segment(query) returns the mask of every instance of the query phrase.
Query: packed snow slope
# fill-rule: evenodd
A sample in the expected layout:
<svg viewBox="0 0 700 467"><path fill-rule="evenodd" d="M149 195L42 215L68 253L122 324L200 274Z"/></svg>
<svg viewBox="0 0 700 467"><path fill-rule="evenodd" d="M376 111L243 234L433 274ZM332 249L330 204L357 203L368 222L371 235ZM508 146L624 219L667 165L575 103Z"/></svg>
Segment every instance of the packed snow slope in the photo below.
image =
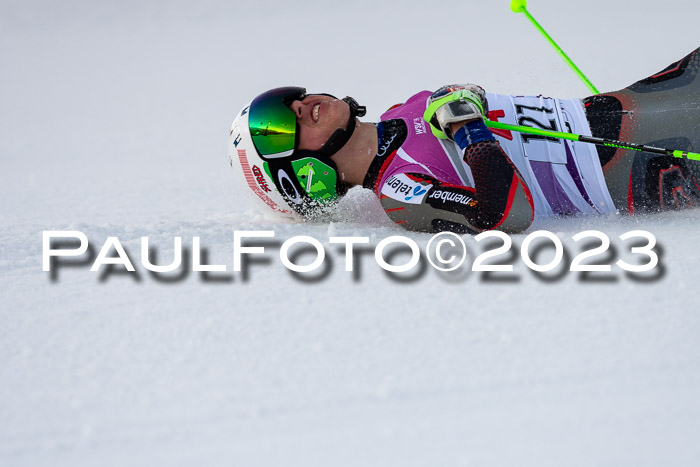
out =
<svg viewBox="0 0 700 467"><path fill-rule="evenodd" d="M258 92L294 83L315 91L353 96L368 107L369 121L415 92L453 82L475 82L494 92L583 98L588 92L522 15L511 14L508 2L330 1L6 1L0 2L0 197L0 466L77 465L400 466L450 465L489 466L695 466L700 464L700 295L697 284L700 261L700 210L644 218L574 219L538 225L558 234L570 258L582 249L571 237L582 230L597 229L608 235L617 250L600 260L632 259L619 234L643 228L657 236L660 264L651 275L628 275L618 269L586 276L563 269L535 276L517 255L503 257L516 265L513 273L489 276L466 271L441 275L431 268L394 277L379 269L370 252L361 256L356 272L345 272L343 251L327 243L330 235L366 236L373 246L387 236L404 234L425 248L429 235L403 232L387 220L370 193L355 189L344 202L346 213L330 222L298 223L267 217L233 183L225 151L229 127L236 112ZM658 71L698 47L699 3L674 0L625 2L531 0L529 9L600 90L616 90ZM128 252L139 274L89 272L90 262L42 272L42 234L46 230L80 230L97 252L108 237L118 237ZM195 272L168 280L148 273L140 262L140 237L147 236L164 264L174 257L173 237L181 237L189 252L198 236L210 263L227 265L228 271L205 278ZM279 263L279 243L295 235L309 235L325 243L330 262L324 271L294 276ZM273 230L276 240L245 274L232 272L233 230ZM484 248L466 237L473 254ZM514 250L526 236L516 235Z"/></svg>

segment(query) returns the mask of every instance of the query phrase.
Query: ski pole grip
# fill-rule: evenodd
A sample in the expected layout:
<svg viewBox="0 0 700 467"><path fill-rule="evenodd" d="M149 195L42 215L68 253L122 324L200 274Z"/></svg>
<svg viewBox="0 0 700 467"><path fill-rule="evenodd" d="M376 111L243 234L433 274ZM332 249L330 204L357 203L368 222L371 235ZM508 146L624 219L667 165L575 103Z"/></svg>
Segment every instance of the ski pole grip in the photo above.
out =
<svg viewBox="0 0 700 467"><path fill-rule="evenodd" d="M510 7L513 13L520 13L526 10L527 4L526 0L512 0L510 4Z"/></svg>

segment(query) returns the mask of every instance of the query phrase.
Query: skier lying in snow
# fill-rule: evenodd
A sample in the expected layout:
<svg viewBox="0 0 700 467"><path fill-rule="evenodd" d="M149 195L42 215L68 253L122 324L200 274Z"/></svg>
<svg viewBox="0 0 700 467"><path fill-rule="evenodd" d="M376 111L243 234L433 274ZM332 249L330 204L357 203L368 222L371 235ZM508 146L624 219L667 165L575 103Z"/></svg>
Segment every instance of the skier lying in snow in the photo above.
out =
<svg viewBox="0 0 700 467"><path fill-rule="evenodd" d="M273 210L311 217L330 206L352 186L361 185L374 191L391 220L409 229L430 232L447 230L474 233L493 228L513 233L528 229L534 217L567 215L651 212L689 207L700 203L700 163L672 157L502 130L488 130L483 117L489 120L696 152L700 151L700 56L699 49L654 75L620 91L571 100L491 94L475 85L447 85L434 93L422 91L383 114L378 124L359 121L365 110L349 97L341 100L326 94L307 95L302 87L279 88L263 93L242 109L232 124L229 145L230 162L236 173L243 174L248 187Z"/></svg>

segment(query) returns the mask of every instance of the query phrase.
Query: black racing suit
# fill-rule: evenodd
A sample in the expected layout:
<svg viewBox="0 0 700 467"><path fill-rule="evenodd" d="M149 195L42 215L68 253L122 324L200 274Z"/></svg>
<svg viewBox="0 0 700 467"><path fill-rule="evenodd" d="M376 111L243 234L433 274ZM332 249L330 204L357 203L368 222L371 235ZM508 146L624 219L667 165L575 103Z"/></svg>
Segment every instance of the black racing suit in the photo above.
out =
<svg viewBox="0 0 700 467"><path fill-rule="evenodd" d="M700 152L700 53L700 48L661 71L620 91L591 96L583 100L593 136L684 151ZM597 147L607 185L615 205L620 211L632 213L654 212L700 205L700 162L693 161L655 154L611 147Z"/></svg>

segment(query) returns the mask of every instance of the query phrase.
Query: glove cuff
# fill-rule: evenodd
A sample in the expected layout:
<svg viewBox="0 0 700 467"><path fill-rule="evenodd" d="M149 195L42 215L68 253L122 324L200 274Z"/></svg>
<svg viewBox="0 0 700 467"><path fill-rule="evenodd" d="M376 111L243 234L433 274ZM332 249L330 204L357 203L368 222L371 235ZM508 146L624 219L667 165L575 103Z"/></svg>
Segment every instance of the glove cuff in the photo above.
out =
<svg viewBox="0 0 700 467"><path fill-rule="evenodd" d="M454 135L454 139L460 147L463 150L470 146L470 145L485 141L495 141L495 138L482 120L474 120L461 127Z"/></svg>

